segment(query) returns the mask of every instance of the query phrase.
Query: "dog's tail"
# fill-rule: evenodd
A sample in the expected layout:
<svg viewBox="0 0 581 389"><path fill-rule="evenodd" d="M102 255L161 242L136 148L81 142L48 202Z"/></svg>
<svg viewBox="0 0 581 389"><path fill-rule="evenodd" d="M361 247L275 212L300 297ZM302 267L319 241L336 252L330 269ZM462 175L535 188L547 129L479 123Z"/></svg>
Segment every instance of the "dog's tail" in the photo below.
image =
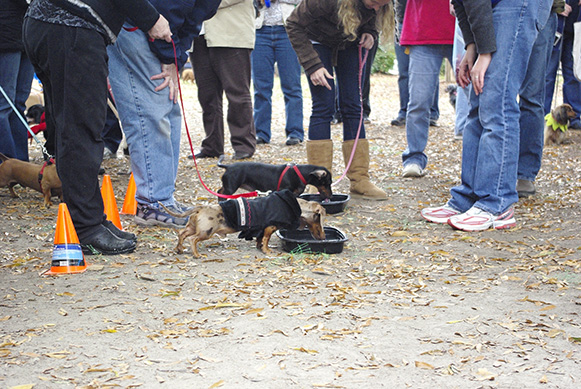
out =
<svg viewBox="0 0 581 389"><path fill-rule="evenodd" d="M225 157L225 155L224 154L220 155L220 156L218 160L217 166L223 168L227 169L228 167L228 165L225 165L222 163Z"/></svg>
<svg viewBox="0 0 581 389"><path fill-rule="evenodd" d="M189 216L199 211L199 207L195 207L185 212L180 214L173 211L169 209L164 205L160 202L157 203L166 211L166 212L172 216L177 217L184 218Z"/></svg>
<svg viewBox="0 0 581 389"><path fill-rule="evenodd" d="M1 153L0 154L0 160L3 162L9 159L8 157Z"/></svg>

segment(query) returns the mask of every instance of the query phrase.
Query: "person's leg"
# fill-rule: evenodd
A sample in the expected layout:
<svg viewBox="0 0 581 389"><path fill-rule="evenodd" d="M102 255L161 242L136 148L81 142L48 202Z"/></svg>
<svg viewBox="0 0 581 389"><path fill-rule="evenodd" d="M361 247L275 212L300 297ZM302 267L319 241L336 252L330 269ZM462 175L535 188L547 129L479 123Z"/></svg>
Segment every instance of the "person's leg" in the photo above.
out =
<svg viewBox="0 0 581 389"><path fill-rule="evenodd" d="M323 86L317 86L313 85L309 77L307 77L309 87L311 94L312 105L311 114L309 122L308 136L310 140L315 140L330 139L331 135L331 128L330 124L334 113L335 97L335 79L327 79L332 89L329 90ZM318 54L324 66L332 76L334 72L332 65L332 50L327 46L320 44L315 44L314 47Z"/></svg>
<svg viewBox="0 0 581 389"><path fill-rule="evenodd" d="M570 128L581 129L580 117L581 113L581 83L575 78L573 68L573 57L572 53L573 49L573 37L567 34L563 34L563 44L561 54L561 65L563 77L563 102L570 105L576 113L576 118L570 121Z"/></svg>
<svg viewBox="0 0 581 389"><path fill-rule="evenodd" d="M250 92L251 70L251 50L242 48L232 48L216 47L211 49L212 61L225 92L228 102L228 107L227 120L230 133L230 140L235 153L235 158L238 156L253 156L256 146L256 137L253 118L252 99Z"/></svg>
<svg viewBox="0 0 581 389"><path fill-rule="evenodd" d="M254 123L257 137L269 144L271 137L272 94L274 75L275 51L275 34L272 26L264 26L256 31L256 39L254 49L251 54L252 66L252 79L254 87Z"/></svg>
<svg viewBox="0 0 581 389"><path fill-rule="evenodd" d="M11 118L13 110L9 102L5 99L3 95L0 95L0 152L10 158L17 158L14 132L11 126ZM0 73L0 85L11 101L14 104L16 92L17 76L15 72L2 70ZM20 58L19 52L0 52L0 69L18 69Z"/></svg>
<svg viewBox="0 0 581 389"><path fill-rule="evenodd" d="M434 101L434 94L438 84L440 69L443 58L451 57L452 51L452 45L423 45L410 47L409 86L409 101L406 119L406 127L407 147L402 156L404 166L410 164L418 165L423 171L427 164L427 157L424 152L428 140L430 108Z"/></svg>
<svg viewBox="0 0 581 389"><path fill-rule="evenodd" d="M451 189L452 198L448 203L455 209L464 211L472 206L495 215L499 215L508 210L518 199L516 190L518 155L513 145L519 144L519 124L520 112L517 100L517 96L523 81L533 45L537 35L537 24L543 27L548 19L550 5L548 0L503 0L494 8L493 19L497 40L497 50L486 72L483 92L478 96L471 94L471 111L464 132L462 160L462 184Z"/></svg>
<svg viewBox="0 0 581 389"><path fill-rule="evenodd" d="M363 112L365 118L369 118L371 112L370 99L370 78L373 64L378 48L379 43L379 39L376 39L372 48L368 51L368 55L366 60L363 79L362 94Z"/></svg>
<svg viewBox="0 0 581 389"><path fill-rule="evenodd" d="M120 143L122 139L122 131L120 126L119 121L113 111L108 107L107 112L107 116L105 126L103 130L102 137L106 147L112 154L116 153L119 147Z"/></svg>
<svg viewBox="0 0 581 389"><path fill-rule="evenodd" d="M152 208L159 208L158 202L168 205L174 205L173 196L177 171L176 161L179 151L179 140L181 129L181 117L179 106L169 99L169 88L157 92L153 89L164 81L162 80L151 81L150 76L161 73L161 63L149 48L145 34L140 31L129 32L122 29L116 42L108 48L109 58L110 82L123 129L126 135L130 153L132 169L136 185L136 198L138 203L147 205Z"/></svg>
<svg viewBox="0 0 581 389"><path fill-rule="evenodd" d="M32 81L34 74L34 69L30 61L23 51L20 55L20 59L17 72L17 78L15 98L15 106L23 119L26 108L26 101L30 95ZM11 127L14 138L16 153L16 158L25 161L29 161L28 150L28 126L23 123L20 117L13 111L10 118Z"/></svg>
<svg viewBox="0 0 581 389"><path fill-rule="evenodd" d="M390 124L395 125L403 125L405 122L409 97L409 75L408 71L409 67L409 55L405 53L405 47L395 44L395 52L397 61L398 73L398 81L397 79L398 86L400 107L396 119Z"/></svg>
<svg viewBox="0 0 581 389"><path fill-rule="evenodd" d="M545 103L544 105L545 115L551 112L551 106L553 102L553 95L555 91L555 85L557 78L557 71L559 68L559 64L561 61L561 47L563 42L560 38L556 45L553 45L553 49L551 51L551 56L547 65L547 71L545 75ZM559 16L558 19L562 19Z"/></svg>
<svg viewBox="0 0 581 389"><path fill-rule="evenodd" d="M356 139L359 127L361 126L359 138L365 138L365 128L362 119L361 89L360 88L363 79L359 80L359 73L358 69L359 65L358 46L353 45L341 51L337 59L336 74L336 81L338 85L340 110L343 120L343 137L344 141Z"/></svg>
<svg viewBox="0 0 581 389"><path fill-rule="evenodd" d="M526 74L519 95L520 117L520 141L517 178L521 180L534 181L540 169L543 149L545 80L546 67L550 54L556 28L557 15L552 13L543 30L540 31L533 46Z"/></svg>
<svg viewBox="0 0 581 389"><path fill-rule="evenodd" d="M203 120L204 130L206 135L201 144L201 153L213 157L218 157L224 153L224 131L223 108L223 86L214 68L212 49L208 48L204 36L194 38L194 50L190 57L196 82L198 89L198 99L203 112L202 116Z"/></svg>
<svg viewBox="0 0 581 389"><path fill-rule="evenodd" d="M301 69L300 64L286 32L284 26L275 26L275 56L283 94L285 103L286 124L285 129L287 137L292 137L304 141L303 115L303 101L301 81Z"/></svg>
<svg viewBox="0 0 581 389"><path fill-rule="evenodd" d="M46 23L27 18L24 27L25 44L39 76L44 85L49 85L50 94L44 96L49 100L56 125L56 164L58 173L62 183L63 197L81 243L98 231L104 219L104 208L99 185L98 174L103 154L103 144L101 137L106 115L107 71L107 54L104 40L97 31Z"/></svg>

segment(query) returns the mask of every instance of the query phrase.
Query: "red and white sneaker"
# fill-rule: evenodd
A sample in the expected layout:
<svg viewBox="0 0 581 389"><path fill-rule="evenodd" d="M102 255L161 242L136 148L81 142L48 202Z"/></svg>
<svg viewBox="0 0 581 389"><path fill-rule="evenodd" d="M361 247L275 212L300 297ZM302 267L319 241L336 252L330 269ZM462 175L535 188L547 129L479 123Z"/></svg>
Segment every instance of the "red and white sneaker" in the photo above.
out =
<svg viewBox="0 0 581 389"><path fill-rule="evenodd" d="M481 231L489 228L500 229L504 229L511 228L516 226L516 221L514 217L514 210L512 207L500 215L496 216L474 206L464 213L448 218L448 224L454 228L465 231Z"/></svg>
<svg viewBox="0 0 581 389"><path fill-rule="evenodd" d="M460 214L460 212L451 207L446 203L444 206L425 208L421 210L421 216L425 219L431 222L436 223L446 224L449 218L456 215Z"/></svg>

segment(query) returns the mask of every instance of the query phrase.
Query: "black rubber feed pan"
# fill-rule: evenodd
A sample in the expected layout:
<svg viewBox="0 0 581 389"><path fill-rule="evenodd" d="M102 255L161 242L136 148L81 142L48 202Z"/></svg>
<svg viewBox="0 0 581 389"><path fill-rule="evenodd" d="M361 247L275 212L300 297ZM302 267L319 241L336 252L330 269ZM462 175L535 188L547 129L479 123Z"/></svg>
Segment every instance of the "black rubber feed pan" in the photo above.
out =
<svg viewBox="0 0 581 389"><path fill-rule="evenodd" d="M278 230L276 233L283 242L283 250L288 252L303 253L321 253L332 254L341 253L343 249L344 243L348 240L345 234L340 230L333 227L324 227L326 238L325 240L318 240L313 237L308 229L302 230Z"/></svg>
<svg viewBox="0 0 581 389"><path fill-rule="evenodd" d="M329 201L323 201L323 200L320 194L301 194L299 197L305 200L310 201L314 201L320 203L325 209L328 214L333 214L340 213L344 211L348 202L350 199L350 195L340 194L333 194Z"/></svg>

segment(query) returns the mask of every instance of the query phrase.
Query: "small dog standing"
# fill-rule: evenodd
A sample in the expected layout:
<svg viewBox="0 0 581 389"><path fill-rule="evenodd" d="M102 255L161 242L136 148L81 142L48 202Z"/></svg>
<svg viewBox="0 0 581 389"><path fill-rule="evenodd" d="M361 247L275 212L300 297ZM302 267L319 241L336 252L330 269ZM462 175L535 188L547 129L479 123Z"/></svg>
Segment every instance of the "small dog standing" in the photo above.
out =
<svg viewBox="0 0 581 389"><path fill-rule="evenodd" d="M280 228L295 229L307 226L312 235L317 239L325 239L325 234L323 226L323 218L327 213L320 203L297 198L288 189L250 200L240 198L224 201L216 205L198 206L182 214L175 214L160 203L165 210L173 216L180 217L190 216L186 227L179 232L176 249L177 253L183 253L184 247L183 243L186 238L190 239L193 254L197 259L200 255L197 246L199 242L209 239L215 234L222 236L240 231L239 238L250 240L255 236L257 240L256 247L267 255L272 251L267 247L272 234Z"/></svg>
<svg viewBox="0 0 581 389"><path fill-rule="evenodd" d="M449 95L449 101L452 106L454 109L454 111L456 107L457 91L457 85L455 84L450 84L446 87L445 92L447 92Z"/></svg>
<svg viewBox="0 0 581 389"><path fill-rule="evenodd" d="M12 197L18 197L13 188L17 183L24 187L28 187L42 193L44 197L44 206L49 207L52 205L51 196L58 196L62 199L62 184L60 180L54 163L46 163L42 166L12 158L8 158L0 152L0 159L2 162L0 165L0 187L8 187Z"/></svg>
<svg viewBox="0 0 581 389"><path fill-rule="evenodd" d="M218 162L218 166L226 169L221 178L222 182L222 186L218 191L219 194L233 195L239 187L247 190L270 191L289 189L297 196L303 193L307 184L313 185L317 188L323 199L329 199L332 195L331 184L332 180L331 173L325 168L321 166L311 165L275 165L253 162L240 162L227 165L222 164L222 156Z"/></svg>
<svg viewBox="0 0 581 389"><path fill-rule="evenodd" d="M576 113L569 104L562 104L553 109L550 113L545 116L544 144L547 145L552 143L558 145L565 143L566 139L569 122L572 119L576 118Z"/></svg>

